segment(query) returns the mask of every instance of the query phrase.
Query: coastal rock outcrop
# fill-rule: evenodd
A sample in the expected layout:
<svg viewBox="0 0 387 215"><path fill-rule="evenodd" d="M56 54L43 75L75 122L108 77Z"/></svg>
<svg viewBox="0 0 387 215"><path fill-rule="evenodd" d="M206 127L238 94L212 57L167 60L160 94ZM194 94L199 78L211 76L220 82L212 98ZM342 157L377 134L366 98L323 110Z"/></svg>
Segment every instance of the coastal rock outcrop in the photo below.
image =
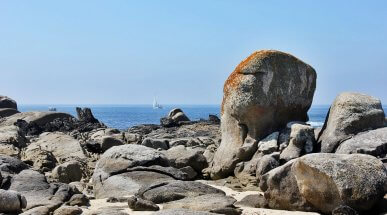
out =
<svg viewBox="0 0 387 215"><path fill-rule="evenodd" d="M16 101L15 101L12 99L6 96L4 96L0 95L0 108L10 108L18 110L17 109L17 105Z"/></svg>
<svg viewBox="0 0 387 215"><path fill-rule="evenodd" d="M252 158L240 152L244 145L246 140L251 139L258 140L283 127L290 121L308 121L307 111L311 106L316 85L316 72L312 67L293 56L282 52L271 50L263 50L254 53L240 63L228 78L224 85L224 93L221 110L221 123L222 141L214 157L211 170L211 177L214 179L226 177L234 170L236 163Z"/></svg>
<svg viewBox="0 0 387 215"><path fill-rule="evenodd" d="M169 113L167 117L164 117L160 119L160 124L165 127L170 127L177 126L182 122L186 122L190 121L189 119L181 109L177 108L176 109L172 109Z"/></svg>
<svg viewBox="0 0 387 215"><path fill-rule="evenodd" d="M383 127L385 122L385 114L380 100L374 97L358 93L346 92L338 95L331 106L323 127L318 138L318 142L321 146L321 152L327 152L325 153L335 152L340 143L347 139L348 139L360 132Z"/></svg>
<svg viewBox="0 0 387 215"><path fill-rule="evenodd" d="M261 177L260 188L265 192L264 195L269 207L279 209L288 210L317 211L330 214L333 210L341 205L346 205L358 211L366 211L371 209L376 203L382 199L385 192L385 185L387 181L387 172L382 162L370 155L354 154L349 155L343 154L316 153L307 155L297 159L294 159L281 166L270 171Z"/></svg>
<svg viewBox="0 0 387 215"><path fill-rule="evenodd" d="M15 114L17 113L21 113L17 110L12 108L0 108L0 118L5 117L7 117Z"/></svg>

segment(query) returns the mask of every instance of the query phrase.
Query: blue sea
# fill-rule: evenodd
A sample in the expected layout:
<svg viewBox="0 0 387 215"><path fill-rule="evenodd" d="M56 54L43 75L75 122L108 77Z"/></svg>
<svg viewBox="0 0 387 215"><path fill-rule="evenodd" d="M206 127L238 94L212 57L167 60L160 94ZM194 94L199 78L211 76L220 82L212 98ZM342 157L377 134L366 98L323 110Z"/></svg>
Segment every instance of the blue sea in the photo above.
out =
<svg viewBox="0 0 387 215"><path fill-rule="evenodd" d="M220 110L220 105L167 105L162 109L153 109L151 105L78 105L80 107L90 107L95 117L111 128L125 129L140 124L159 124L160 118L166 116L171 109L176 108L181 108L191 120L207 119L209 114L214 114L219 116ZM77 105L19 105L19 110L23 112L30 111L47 111L49 107L55 107L58 112L66 112L76 116L75 108ZM323 125L327 113L330 105L315 105L317 106L312 106L308 113L310 121L308 122L313 126L318 127Z"/></svg>

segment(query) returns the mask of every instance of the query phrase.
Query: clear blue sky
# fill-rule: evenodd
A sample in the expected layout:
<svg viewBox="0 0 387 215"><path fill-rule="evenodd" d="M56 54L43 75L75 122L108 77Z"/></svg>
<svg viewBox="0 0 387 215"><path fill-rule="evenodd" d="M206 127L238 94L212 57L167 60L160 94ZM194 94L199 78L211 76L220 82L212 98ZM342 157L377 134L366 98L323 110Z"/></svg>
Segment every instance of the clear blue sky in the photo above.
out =
<svg viewBox="0 0 387 215"><path fill-rule="evenodd" d="M172 1L166 0L150 1L84 1L21 1L5 0L0 2L0 93L12 97L20 103L27 104L151 104L154 94L162 104L220 104L222 97L223 83L239 62L255 50L266 49L276 49L291 53L313 66L318 74L314 104L330 104L338 93L344 91L359 91L378 97L387 103L387 1L309 1L248 1L238 0Z"/></svg>

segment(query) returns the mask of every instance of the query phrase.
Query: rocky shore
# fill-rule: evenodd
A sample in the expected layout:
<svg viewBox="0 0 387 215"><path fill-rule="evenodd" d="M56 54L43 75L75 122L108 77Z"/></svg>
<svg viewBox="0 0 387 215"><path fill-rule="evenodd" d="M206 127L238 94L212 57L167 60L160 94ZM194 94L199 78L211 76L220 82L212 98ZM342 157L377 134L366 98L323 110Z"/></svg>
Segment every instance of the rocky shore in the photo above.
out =
<svg viewBox="0 0 387 215"><path fill-rule="evenodd" d="M241 62L225 82L220 118L211 114L207 120L191 121L180 108L171 110L168 115L160 119L160 125L138 125L124 131L108 127L94 117L90 108L77 108L77 116L56 112L19 112L15 101L5 96L0 96L0 214L68 215L87 214L153 214L157 215L258 214L387 214L387 128L385 114L379 99L361 93L347 92L338 95L331 106L322 128L315 128L307 124L308 118L307 112L311 106L316 85L317 73L312 67L293 56L279 51L266 50L256 52Z"/></svg>

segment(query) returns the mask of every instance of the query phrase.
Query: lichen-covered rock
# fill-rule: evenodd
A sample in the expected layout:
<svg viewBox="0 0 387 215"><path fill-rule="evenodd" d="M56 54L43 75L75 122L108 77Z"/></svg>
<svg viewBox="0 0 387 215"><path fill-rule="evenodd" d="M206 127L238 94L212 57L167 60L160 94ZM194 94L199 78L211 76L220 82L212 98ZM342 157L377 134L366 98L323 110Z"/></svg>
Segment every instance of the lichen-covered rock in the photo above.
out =
<svg viewBox="0 0 387 215"><path fill-rule="evenodd" d="M30 147L23 151L21 158L24 162L28 163L33 166L36 170L39 170L44 172L51 171L56 166L57 162L57 161L55 157L52 152L45 150L44 150L39 147Z"/></svg>
<svg viewBox="0 0 387 215"><path fill-rule="evenodd" d="M16 147L21 148L26 146L26 143L28 143L28 141L24 135L17 126L11 125L7 126L0 126L0 143L9 144L13 145Z"/></svg>
<svg viewBox="0 0 387 215"><path fill-rule="evenodd" d="M257 51L240 63L224 84L224 93L221 111L221 123L222 141L219 148L216 153L212 164L211 177L215 179L225 177L233 171L237 163L243 161L238 155L238 151L244 144L246 137L258 140L283 127L290 121L308 121L307 112L311 105L316 84L316 72L312 67L293 56L279 51Z"/></svg>
<svg viewBox="0 0 387 215"><path fill-rule="evenodd" d="M341 142L355 135L360 132L379 128L384 126L385 116L380 100L374 97L358 93L346 92L338 95L331 106L323 127L319 135L318 142L321 146L321 152L331 153L335 151Z"/></svg>
<svg viewBox="0 0 387 215"><path fill-rule="evenodd" d="M341 205L346 205L358 211L366 211L371 209L376 203L382 199L385 192L385 185L387 181L387 172L382 162L370 155L354 154L349 155L345 154L316 153L306 155L300 158L292 160L281 166L270 171L261 177L260 187L265 193L265 197L269 207L278 209L291 210L314 211L329 213Z"/></svg>
<svg viewBox="0 0 387 215"><path fill-rule="evenodd" d="M18 110L17 109L17 105L16 101L15 101L12 99L6 96L4 96L0 95L0 108L10 108Z"/></svg>
<svg viewBox="0 0 387 215"><path fill-rule="evenodd" d="M353 153L369 154L375 156L383 156L387 154L387 127L383 127L385 128L381 128L373 130L358 134L350 139L342 142L336 151L336 153L343 154L355 154Z"/></svg>

